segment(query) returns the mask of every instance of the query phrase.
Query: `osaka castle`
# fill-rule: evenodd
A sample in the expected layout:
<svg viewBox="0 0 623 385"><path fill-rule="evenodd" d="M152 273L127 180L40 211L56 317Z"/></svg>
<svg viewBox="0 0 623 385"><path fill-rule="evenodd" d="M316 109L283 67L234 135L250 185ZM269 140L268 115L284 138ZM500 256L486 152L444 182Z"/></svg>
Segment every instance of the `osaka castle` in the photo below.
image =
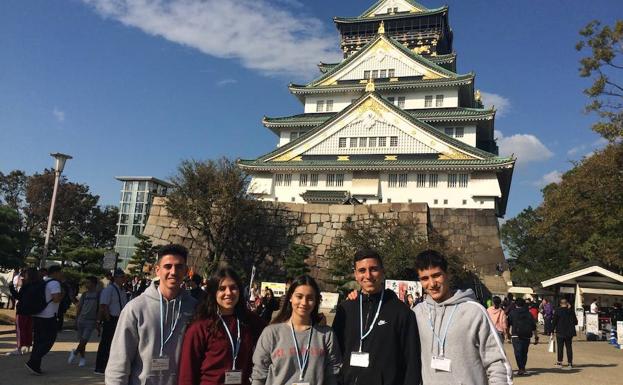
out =
<svg viewBox="0 0 623 385"><path fill-rule="evenodd" d="M303 113L291 116L264 117L263 124L277 136L277 148L253 160L240 160L238 165L250 175L249 193L259 200L281 202L338 204L427 203L430 208L494 209L497 216L505 215L515 158L499 156L494 133L495 108L485 108L475 87L475 74L457 72L457 56L452 47L453 33L449 25L447 6L429 9L412 0L380 0L357 17L335 17L334 21L340 34L343 59L340 63L320 63L318 77L306 84L289 84L289 90L303 104Z"/></svg>

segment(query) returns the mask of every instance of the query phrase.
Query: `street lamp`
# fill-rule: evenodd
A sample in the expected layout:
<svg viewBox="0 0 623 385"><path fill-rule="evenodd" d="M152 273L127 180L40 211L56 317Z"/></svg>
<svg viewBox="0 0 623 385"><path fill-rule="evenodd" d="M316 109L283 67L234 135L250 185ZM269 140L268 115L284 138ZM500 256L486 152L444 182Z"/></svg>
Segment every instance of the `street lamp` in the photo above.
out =
<svg viewBox="0 0 623 385"><path fill-rule="evenodd" d="M47 226L43 251L42 256L40 262L40 267L43 268L45 267L45 261L48 253L49 241L55 206L56 197L59 183L60 176L63 171L65 164L68 159L72 159L72 156L60 153L53 153L49 154L55 159L55 178L50 210Z"/></svg>

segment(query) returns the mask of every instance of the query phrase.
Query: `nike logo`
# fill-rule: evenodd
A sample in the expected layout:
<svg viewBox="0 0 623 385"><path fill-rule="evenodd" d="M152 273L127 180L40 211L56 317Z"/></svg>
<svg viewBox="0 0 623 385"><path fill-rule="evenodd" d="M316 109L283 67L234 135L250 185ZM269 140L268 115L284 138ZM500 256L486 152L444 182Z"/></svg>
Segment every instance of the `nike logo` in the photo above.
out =
<svg viewBox="0 0 623 385"><path fill-rule="evenodd" d="M376 324L379 326L381 326L387 324L387 322L383 320L378 320L380 321Z"/></svg>

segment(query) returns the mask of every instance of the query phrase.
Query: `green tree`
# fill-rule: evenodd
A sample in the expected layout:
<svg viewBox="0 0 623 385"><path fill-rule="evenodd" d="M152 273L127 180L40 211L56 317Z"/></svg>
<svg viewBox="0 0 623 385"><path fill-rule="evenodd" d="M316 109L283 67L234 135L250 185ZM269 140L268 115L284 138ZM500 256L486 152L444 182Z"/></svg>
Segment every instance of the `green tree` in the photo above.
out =
<svg viewBox="0 0 623 385"><path fill-rule="evenodd" d="M310 248L306 246L293 243L290 247L285 257L284 262L284 266L286 273L288 277L296 277L300 275L309 273L310 270L309 267L305 261L309 256Z"/></svg>
<svg viewBox="0 0 623 385"><path fill-rule="evenodd" d="M14 268L23 265L24 249L28 243L28 238L27 234L20 230L20 221L18 213L15 209L4 205L0 207L0 267L5 268Z"/></svg>
<svg viewBox="0 0 623 385"><path fill-rule="evenodd" d="M65 254L66 259L75 263L79 265L79 269L80 273L90 272L94 271L99 271L101 268L101 261L103 260L106 249L101 249L85 247L79 247L71 250Z"/></svg>
<svg viewBox="0 0 623 385"><path fill-rule="evenodd" d="M19 212L22 208L25 197L27 179L28 178L24 171L18 170L12 170L9 174L5 175L0 172L0 203L3 203L9 207Z"/></svg>
<svg viewBox="0 0 623 385"><path fill-rule="evenodd" d="M612 142L623 136L623 82L621 82L621 70L623 70L623 20L617 20L613 26L602 26L599 21L593 20L579 32L584 39L577 43L575 48L579 51L588 50L590 54L580 59L580 77L591 77L593 82L591 86L583 91L592 100L586 107L587 112L596 112L602 120L593 125L593 130Z"/></svg>
<svg viewBox="0 0 623 385"><path fill-rule="evenodd" d="M152 265L156 262L157 250L158 248L154 246L150 238L141 234L137 234L136 238L140 241L135 244L135 252L129 262L129 270L132 275L136 275L142 277L144 276L144 269L145 265Z"/></svg>

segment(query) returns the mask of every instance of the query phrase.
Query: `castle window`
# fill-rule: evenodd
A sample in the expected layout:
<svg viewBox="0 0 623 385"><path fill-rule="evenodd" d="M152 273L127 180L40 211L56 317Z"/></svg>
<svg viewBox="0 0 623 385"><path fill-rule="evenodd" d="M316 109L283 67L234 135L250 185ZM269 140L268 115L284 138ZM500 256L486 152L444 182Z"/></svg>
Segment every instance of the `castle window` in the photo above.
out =
<svg viewBox="0 0 623 385"><path fill-rule="evenodd" d="M371 73L372 78L374 79L378 78L378 70L372 70Z"/></svg>
<svg viewBox="0 0 623 385"><path fill-rule="evenodd" d="M378 140L378 146L381 147L385 147L386 145L386 137L379 137Z"/></svg>
<svg viewBox="0 0 623 385"><path fill-rule="evenodd" d="M359 138L359 147L367 147L367 139L366 137L363 137Z"/></svg>
<svg viewBox="0 0 623 385"><path fill-rule="evenodd" d="M332 100L327 100L326 103L326 107L325 111L327 112L331 112L333 111L333 107L334 101Z"/></svg>
<svg viewBox="0 0 623 385"><path fill-rule="evenodd" d="M393 136L391 137L390 138L390 147L397 147L398 145L398 138L397 136Z"/></svg>
<svg viewBox="0 0 623 385"><path fill-rule="evenodd" d="M364 73L364 79L370 79L370 72L369 70L365 70Z"/></svg>
<svg viewBox="0 0 623 385"><path fill-rule="evenodd" d="M444 199L443 202L446 206L448 204L448 200L446 199Z"/></svg>
<svg viewBox="0 0 623 385"><path fill-rule="evenodd" d="M404 188L407 187L408 179L408 174L404 173L405 174L399 174L398 177L398 187Z"/></svg>
<svg viewBox="0 0 623 385"><path fill-rule="evenodd" d="M424 107L428 108L431 107L432 107L433 97L432 95L426 95L425 98L425 103Z"/></svg>
<svg viewBox="0 0 623 385"><path fill-rule="evenodd" d="M429 187L432 188L436 188L438 184L438 174L429 174Z"/></svg>
<svg viewBox="0 0 623 385"><path fill-rule="evenodd" d="M395 77L395 69L388 69L388 77L392 78Z"/></svg>
<svg viewBox="0 0 623 385"><path fill-rule="evenodd" d="M392 96L387 98L390 103L395 104L395 97Z"/></svg>
<svg viewBox="0 0 623 385"><path fill-rule="evenodd" d="M357 147L357 142L358 138L350 138L350 146L348 146L352 148Z"/></svg>
<svg viewBox="0 0 623 385"><path fill-rule="evenodd" d="M456 127L455 130L455 138L460 138L464 137L464 128L462 127Z"/></svg>
<svg viewBox="0 0 623 385"><path fill-rule="evenodd" d="M317 173L314 173L310 174L310 186L318 186L318 175Z"/></svg>
<svg viewBox="0 0 623 385"><path fill-rule="evenodd" d="M387 70L383 69L385 70L380 70L380 78L386 78L387 76Z"/></svg>
<svg viewBox="0 0 623 385"><path fill-rule="evenodd" d="M404 108L405 106L405 97L398 97L398 101L397 106L400 108Z"/></svg>
<svg viewBox="0 0 623 385"><path fill-rule="evenodd" d="M332 187L335 186L336 174L327 174L326 182L326 186L328 187Z"/></svg>
<svg viewBox="0 0 623 385"><path fill-rule="evenodd" d="M426 174L417 174L417 184L416 186L421 188L426 186Z"/></svg>
<svg viewBox="0 0 623 385"><path fill-rule="evenodd" d="M345 148L347 143L347 138L343 137L341 137L340 139L339 137L339 142L338 144L339 148Z"/></svg>
<svg viewBox="0 0 623 385"><path fill-rule="evenodd" d="M284 186L291 186L292 174L284 174L284 178L283 183Z"/></svg>
<svg viewBox="0 0 623 385"><path fill-rule="evenodd" d="M377 138L375 137L370 137L369 140L369 147L376 147Z"/></svg>
<svg viewBox="0 0 623 385"><path fill-rule="evenodd" d="M433 203L436 205L437 203L438 205L438 199L434 199Z"/></svg>
<svg viewBox="0 0 623 385"><path fill-rule="evenodd" d="M462 203L464 205L468 204L467 203L467 200L463 200Z"/></svg>
<svg viewBox="0 0 623 385"><path fill-rule="evenodd" d="M457 174L448 174L447 187L449 188L453 188L457 187Z"/></svg>
<svg viewBox="0 0 623 385"><path fill-rule="evenodd" d="M300 135L301 134L297 131L294 131L290 132L290 141L293 141L297 139Z"/></svg>
<svg viewBox="0 0 623 385"><path fill-rule="evenodd" d="M438 107L443 107L444 97L444 95L436 95L435 102L435 106Z"/></svg>
<svg viewBox="0 0 623 385"><path fill-rule="evenodd" d="M388 186L389 188L393 188L397 187L398 183L398 174L389 174L388 177Z"/></svg>
<svg viewBox="0 0 623 385"><path fill-rule="evenodd" d="M335 174L335 186L338 187L342 187L344 184L344 174Z"/></svg>
<svg viewBox="0 0 623 385"><path fill-rule="evenodd" d="M459 187L464 188L468 187L469 174L459 174Z"/></svg>
<svg viewBox="0 0 623 385"><path fill-rule="evenodd" d="M318 100L316 103L316 112L323 112L324 108L324 100Z"/></svg>
<svg viewBox="0 0 623 385"><path fill-rule="evenodd" d="M444 128L444 133L449 136L452 137L454 136L454 128L452 127L446 127L448 128Z"/></svg>
<svg viewBox="0 0 623 385"><path fill-rule="evenodd" d="M281 186L283 185L284 175L285 174L276 174L275 177L275 186Z"/></svg>
<svg viewBox="0 0 623 385"><path fill-rule="evenodd" d="M308 180L308 175L306 174L300 174L299 181L299 186L307 186Z"/></svg>

